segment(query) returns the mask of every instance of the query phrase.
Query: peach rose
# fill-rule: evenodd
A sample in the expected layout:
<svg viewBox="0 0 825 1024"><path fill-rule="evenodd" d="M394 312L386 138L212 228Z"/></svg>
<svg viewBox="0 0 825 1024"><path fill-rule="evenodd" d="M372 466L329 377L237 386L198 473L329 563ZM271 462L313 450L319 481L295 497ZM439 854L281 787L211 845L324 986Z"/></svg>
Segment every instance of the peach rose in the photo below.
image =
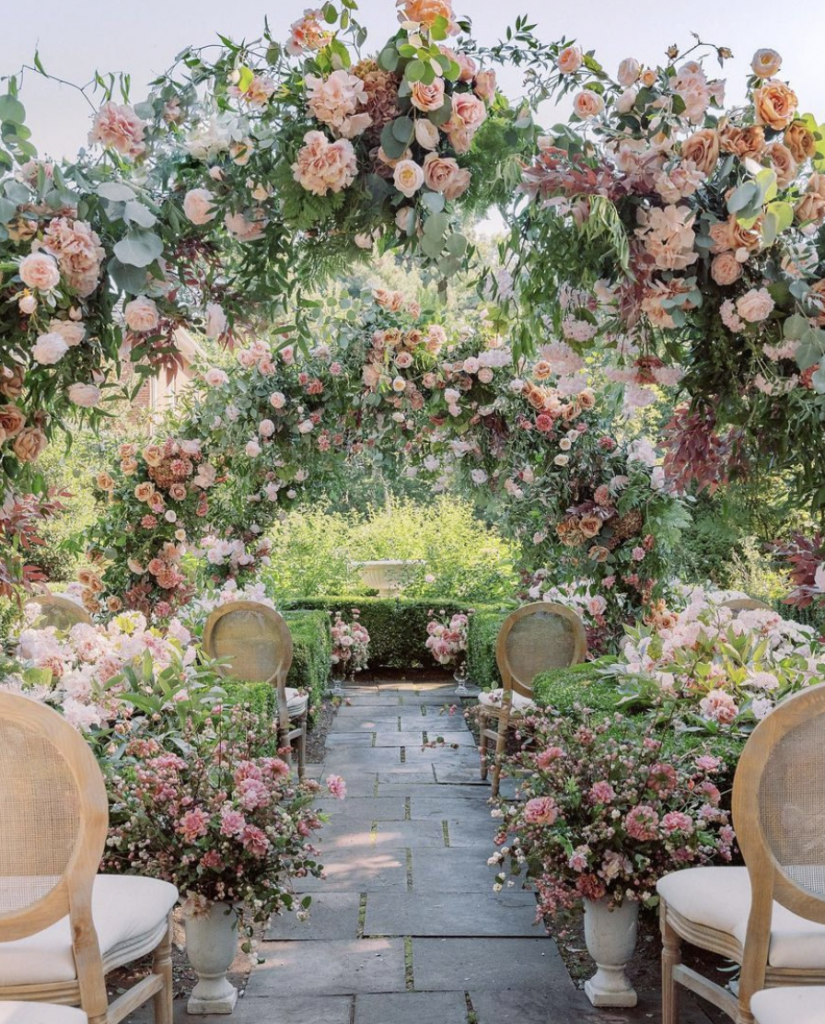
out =
<svg viewBox="0 0 825 1024"><path fill-rule="evenodd" d="M169 496L174 500L180 501L185 499L187 494L186 486L181 483L172 483L169 488Z"/></svg>
<svg viewBox="0 0 825 1024"><path fill-rule="evenodd" d="M0 366L0 393L7 398L14 399L21 397L24 387L24 372L23 367L19 364L14 363L12 366Z"/></svg>
<svg viewBox="0 0 825 1024"><path fill-rule="evenodd" d="M764 79L770 79L780 70L782 59L778 52L769 48L756 50L751 62L751 67L755 75Z"/></svg>
<svg viewBox="0 0 825 1024"><path fill-rule="evenodd" d="M35 252L27 256L21 261L18 272L23 283L29 288L47 292L57 287L60 281L60 275L57 263L53 257L45 253Z"/></svg>
<svg viewBox="0 0 825 1024"><path fill-rule="evenodd" d="M427 28L431 27L439 17L444 18L451 24L455 18L450 0L406 0L399 16L404 20L418 23Z"/></svg>
<svg viewBox="0 0 825 1024"><path fill-rule="evenodd" d="M48 332L60 335L68 347L75 347L82 343L85 336L86 330L85 326L81 323L69 320L62 320L55 318L49 322Z"/></svg>
<svg viewBox="0 0 825 1024"><path fill-rule="evenodd" d="M99 237L87 222L57 216L49 222L42 239L33 243L33 249L41 249L57 259L60 271L66 283L82 297L90 296L98 285L102 261L106 254Z"/></svg>
<svg viewBox="0 0 825 1024"><path fill-rule="evenodd" d="M157 329L159 322L159 314L155 302L147 297L142 295L127 303L124 309L124 319L129 329L136 333L143 333Z"/></svg>
<svg viewBox="0 0 825 1024"><path fill-rule="evenodd" d="M109 473L101 472L96 477L96 485L100 490L109 491L113 491L115 486L114 480Z"/></svg>
<svg viewBox="0 0 825 1024"><path fill-rule="evenodd" d="M721 286L728 286L732 284L742 276L742 265L736 258L733 252L729 251L725 251L716 255L713 260L711 266L711 275L714 281Z"/></svg>
<svg viewBox="0 0 825 1024"><path fill-rule="evenodd" d="M775 141L767 146L765 152L776 175L778 188L787 188L795 180L797 172L797 165L789 148L781 142Z"/></svg>
<svg viewBox="0 0 825 1024"><path fill-rule="evenodd" d="M438 111L444 104L444 82L442 78L436 78L431 84L427 85L419 81L412 84L410 91L410 98L412 105L423 112Z"/></svg>
<svg viewBox="0 0 825 1024"><path fill-rule="evenodd" d="M561 73L568 74L576 72L583 65L583 56L580 48L573 46L568 46L561 51L557 59L557 65Z"/></svg>
<svg viewBox="0 0 825 1024"><path fill-rule="evenodd" d="M601 519L597 516L584 516L580 521L578 525L581 532L588 539L592 538L600 532L603 524Z"/></svg>
<svg viewBox="0 0 825 1024"><path fill-rule="evenodd" d="M633 58L626 58L620 62L617 76L617 80L619 84L626 88L632 86L639 78L642 70L639 62Z"/></svg>
<svg viewBox="0 0 825 1024"><path fill-rule="evenodd" d="M583 90L574 97L573 105L575 113L582 119L588 119L596 116L601 113L604 108L604 100L600 95L590 90Z"/></svg>
<svg viewBox="0 0 825 1024"><path fill-rule="evenodd" d="M491 103L495 98L497 85L496 74L495 70L481 70L476 74L474 82L474 93L487 103Z"/></svg>
<svg viewBox="0 0 825 1024"><path fill-rule="evenodd" d="M37 427L24 427L14 439L13 450L19 461L24 463L36 461L48 445L48 441L43 431Z"/></svg>
<svg viewBox="0 0 825 1024"><path fill-rule="evenodd" d="M146 482L142 482L135 486L134 491L134 495L137 500L143 502L148 502L154 494L154 484L147 481Z"/></svg>
<svg viewBox="0 0 825 1024"><path fill-rule="evenodd" d="M25 425L26 419L24 414L17 406L10 404L0 406L0 428L7 438L12 438L21 432Z"/></svg>
<svg viewBox="0 0 825 1024"><path fill-rule="evenodd" d="M784 132L784 143L790 151L796 163L801 164L814 155L816 148L816 141L813 135L801 121L793 121Z"/></svg>
<svg viewBox="0 0 825 1024"><path fill-rule="evenodd" d="M268 221L261 210L256 208L251 219L246 217L243 213L225 213L224 224L231 235L240 242L251 242L256 241L263 237Z"/></svg>
<svg viewBox="0 0 825 1024"><path fill-rule="evenodd" d="M767 289L751 289L736 300L736 308L739 315L743 320L752 323L763 321L769 316L775 305L774 301Z"/></svg>
<svg viewBox="0 0 825 1024"><path fill-rule="evenodd" d="M711 250L714 254L730 250L737 252L741 247L753 252L761 246L761 217L752 228L746 228L737 221L736 216L732 214L727 220L711 225L709 233L714 243Z"/></svg>
<svg viewBox="0 0 825 1024"><path fill-rule="evenodd" d="M405 197L410 198L419 190L424 183L424 169L413 160L403 160L396 165L393 176L394 185Z"/></svg>
<svg viewBox="0 0 825 1024"><path fill-rule="evenodd" d="M142 456L147 465L153 468L159 467L163 460L163 451L161 447L155 444L149 444L144 447L142 451Z"/></svg>
<svg viewBox="0 0 825 1024"><path fill-rule="evenodd" d="M471 173L469 169L463 168L459 168L445 188L443 194L447 200L454 200L460 197L468 188L471 182Z"/></svg>
<svg viewBox="0 0 825 1024"><path fill-rule="evenodd" d="M712 129L702 129L695 132L682 143L681 154L683 160L692 162L696 168L709 177L717 164L719 153L719 137L716 131Z"/></svg>
<svg viewBox="0 0 825 1024"><path fill-rule="evenodd" d="M753 125L742 129L727 123L719 132L719 144L722 152L731 153L742 159L749 158L759 159L765 147L764 128L760 125Z"/></svg>
<svg viewBox="0 0 825 1024"><path fill-rule="evenodd" d="M825 199L815 193L806 191L794 208L795 217L799 223L804 224L817 222L825 218Z"/></svg>
<svg viewBox="0 0 825 1024"><path fill-rule="evenodd" d="M214 197L208 189L198 188L189 190L184 197L183 206L184 213L191 223L200 226L204 225L215 219L217 212L214 207L213 202Z"/></svg>
<svg viewBox="0 0 825 1024"><path fill-rule="evenodd" d="M767 126L777 131L786 128L792 121L798 105L797 95L790 88L780 81L768 78L760 88L754 90L753 99L757 123Z"/></svg>
<svg viewBox="0 0 825 1024"><path fill-rule="evenodd" d="M452 100L453 114L452 120L456 117L471 134L477 130L487 117L487 112L484 102L470 92L455 93Z"/></svg>
<svg viewBox="0 0 825 1024"><path fill-rule="evenodd" d="M444 192L449 186L454 176L459 170L459 166L455 158L441 157L434 153L429 153L425 158L423 166L424 182L429 188L436 192Z"/></svg>

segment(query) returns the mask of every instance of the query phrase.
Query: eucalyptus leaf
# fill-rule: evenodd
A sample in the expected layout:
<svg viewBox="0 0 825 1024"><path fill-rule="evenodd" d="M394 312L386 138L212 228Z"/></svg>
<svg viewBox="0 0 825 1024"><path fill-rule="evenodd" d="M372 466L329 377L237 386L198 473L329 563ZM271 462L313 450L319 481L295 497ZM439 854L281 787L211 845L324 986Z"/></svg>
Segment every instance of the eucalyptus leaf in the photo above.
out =
<svg viewBox="0 0 825 1024"><path fill-rule="evenodd" d="M126 202L135 198L135 192L131 187L123 183L111 181L101 183L97 188L98 195L107 200L115 202Z"/></svg>
<svg viewBox="0 0 825 1024"><path fill-rule="evenodd" d="M136 200L131 200L125 203L123 214L125 219L129 222L136 224L144 228L150 228L156 223L157 219L155 215L148 207Z"/></svg>
<svg viewBox="0 0 825 1024"><path fill-rule="evenodd" d="M22 103L16 97L6 94L0 97L0 121L11 122L17 125L22 125L25 120L25 109Z"/></svg>
<svg viewBox="0 0 825 1024"><path fill-rule="evenodd" d="M140 267L146 267L163 254L163 244L159 236L150 232L139 230L131 230L114 246L114 255L125 265Z"/></svg>

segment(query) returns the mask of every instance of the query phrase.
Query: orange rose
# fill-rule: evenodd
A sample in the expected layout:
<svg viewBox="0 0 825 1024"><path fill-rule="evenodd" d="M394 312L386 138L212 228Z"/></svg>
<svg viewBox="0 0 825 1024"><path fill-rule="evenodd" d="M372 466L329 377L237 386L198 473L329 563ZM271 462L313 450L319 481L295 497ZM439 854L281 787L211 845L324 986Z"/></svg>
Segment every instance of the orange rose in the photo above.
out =
<svg viewBox="0 0 825 1024"><path fill-rule="evenodd" d="M751 251L758 249L761 243L761 216L753 227L745 228L738 222L735 215L731 215L727 220L711 225L709 232L714 244L710 250L714 253L720 253L730 250L735 252L741 248Z"/></svg>
<svg viewBox="0 0 825 1024"><path fill-rule="evenodd" d="M547 380L552 374L552 366L547 360L539 360L533 368L533 375L536 380Z"/></svg>
<svg viewBox="0 0 825 1024"><path fill-rule="evenodd" d="M749 126L743 129L729 124L720 130L719 137L720 148L722 152L731 153L742 159L750 157L756 159L760 158L765 146L764 129L759 125Z"/></svg>
<svg viewBox="0 0 825 1024"><path fill-rule="evenodd" d="M159 466L163 459L163 451L158 445L147 445L143 450L142 454L145 461L149 466L154 467Z"/></svg>
<svg viewBox="0 0 825 1024"><path fill-rule="evenodd" d="M718 160L719 152L719 135L714 129L702 129L694 133L682 143L681 154L683 160L692 162L698 170L708 176L712 174Z"/></svg>
<svg viewBox="0 0 825 1024"><path fill-rule="evenodd" d="M147 502L151 499L155 492L154 485L150 482L142 482L134 487L134 495L138 501Z"/></svg>
<svg viewBox="0 0 825 1024"><path fill-rule="evenodd" d="M797 95L788 86L777 80L770 79L753 92L753 98L757 122L778 131L787 127L792 121L798 105Z"/></svg>
<svg viewBox="0 0 825 1024"><path fill-rule="evenodd" d="M784 135L784 143L790 151L797 163L802 164L815 153L816 143L814 136L801 121L794 121L787 128Z"/></svg>
<svg viewBox="0 0 825 1024"><path fill-rule="evenodd" d="M600 531L602 527L602 521L598 516L589 515L583 517L579 523L579 529L585 537L589 539L595 537Z"/></svg>
<svg viewBox="0 0 825 1024"><path fill-rule="evenodd" d="M406 0L403 9L404 18L408 21L416 22L428 28L432 26L439 17L443 17L449 22L455 20L450 0Z"/></svg>
<svg viewBox="0 0 825 1024"><path fill-rule="evenodd" d="M102 472L96 476L96 483L98 488L105 491L112 491L114 488L114 480L108 473Z"/></svg>
<svg viewBox="0 0 825 1024"><path fill-rule="evenodd" d="M410 98L412 105L423 112L429 112L441 109L444 104L444 80L437 77L431 84L426 85L422 82L414 82L411 87Z"/></svg>
<svg viewBox="0 0 825 1024"><path fill-rule="evenodd" d="M797 164L789 148L781 142L775 141L766 147L765 154L769 159L777 179L778 188L786 188L795 180L797 172Z"/></svg>

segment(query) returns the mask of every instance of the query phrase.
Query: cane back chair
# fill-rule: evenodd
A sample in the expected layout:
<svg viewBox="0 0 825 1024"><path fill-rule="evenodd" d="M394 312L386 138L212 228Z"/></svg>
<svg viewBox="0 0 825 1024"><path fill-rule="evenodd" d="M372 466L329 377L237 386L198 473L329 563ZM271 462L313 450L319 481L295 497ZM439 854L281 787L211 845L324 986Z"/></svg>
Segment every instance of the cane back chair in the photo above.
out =
<svg viewBox="0 0 825 1024"><path fill-rule="evenodd" d="M533 682L537 675L546 670L566 667L583 661L586 655L586 636L583 624L576 612L560 604L536 602L518 608L503 623L497 638L496 659L503 684L501 688L480 694L480 720L481 777L486 780L488 768L488 749L490 740L495 743L495 759L493 769L492 796L498 795L502 759L508 730L520 718L535 707L532 697Z"/></svg>
<svg viewBox="0 0 825 1024"><path fill-rule="evenodd" d="M747 742L737 768L733 791L733 822L746 867L713 867L686 869L666 876L658 882L663 949L663 1024L678 1022L678 985L689 989L713 1003L739 1024L753 1022L751 999L758 990L798 984L825 984L825 685L816 685L782 702L758 725ZM737 995L681 964L680 947L683 940L740 963L741 975Z"/></svg>
<svg viewBox="0 0 825 1024"><path fill-rule="evenodd" d="M297 740L299 777L303 777L305 769L308 710L308 696L285 685L293 656L293 643L287 623L279 613L267 605L251 601L233 601L216 608L208 617L204 631L203 647L208 657L227 659L221 670L224 675L246 682L267 682L276 688L278 712L277 728L280 746L290 749L293 740Z"/></svg>
<svg viewBox="0 0 825 1024"><path fill-rule="evenodd" d="M38 613L35 623L39 628L54 627L61 631L68 631L77 623L93 624L93 620L87 611L75 601L60 595L47 593L33 595L25 604L30 605L37 605Z"/></svg>
<svg viewBox="0 0 825 1024"><path fill-rule="evenodd" d="M756 599L746 597L742 598L733 598L724 602L721 606L730 609L735 617L744 611L761 610L772 611L773 609L766 603Z"/></svg>
<svg viewBox="0 0 825 1024"><path fill-rule="evenodd" d="M97 875L108 829L108 803L103 777L92 752L83 738L57 711L23 696L0 691L0 1000L15 1000L80 1006L92 1024L116 1024L152 997L157 1024L172 1024L171 911L179 894L174 886L160 880L122 875ZM104 978L111 970L153 953L153 968L146 976L109 1005Z"/></svg>

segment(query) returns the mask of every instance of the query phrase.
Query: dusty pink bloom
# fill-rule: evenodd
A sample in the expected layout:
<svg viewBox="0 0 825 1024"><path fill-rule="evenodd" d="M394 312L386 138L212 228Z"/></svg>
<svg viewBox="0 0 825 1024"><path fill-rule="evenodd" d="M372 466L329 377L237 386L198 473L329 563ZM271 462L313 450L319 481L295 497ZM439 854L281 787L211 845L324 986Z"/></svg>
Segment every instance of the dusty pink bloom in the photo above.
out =
<svg viewBox="0 0 825 1024"><path fill-rule="evenodd" d="M145 122L141 120L130 106L117 104L110 100L102 106L95 116L89 138L90 144L101 143L104 147L113 149L125 157L140 157L145 151L144 134Z"/></svg>
<svg viewBox="0 0 825 1024"><path fill-rule="evenodd" d="M215 219L217 212L214 207L214 196L208 189L202 188L188 190L184 198L183 205L184 214L192 223L199 226L204 225Z"/></svg>
<svg viewBox="0 0 825 1024"><path fill-rule="evenodd" d="M325 196L329 191L338 192L349 186L355 179L357 172L357 162L356 155L351 143L346 139L340 139L332 144L321 132L311 131L304 136L305 145L300 150L296 161L292 166L293 175L302 187L316 195Z"/></svg>
<svg viewBox="0 0 825 1024"><path fill-rule="evenodd" d="M33 248L41 249L55 258L66 283L82 297L86 297L94 291L100 279L101 266L105 253L98 236L86 222L62 217L58 217L49 222L42 240L33 244Z"/></svg>
<svg viewBox="0 0 825 1024"><path fill-rule="evenodd" d="M769 316L775 305L774 301L766 288L757 289L753 288L736 300L736 308L739 315L743 320L752 323L763 321Z"/></svg>
<svg viewBox="0 0 825 1024"><path fill-rule="evenodd" d="M208 829L209 817L201 808L196 808L185 813L179 821L177 831L181 833L187 842L193 842L198 838L206 834Z"/></svg>
<svg viewBox="0 0 825 1024"><path fill-rule="evenodd" d="M346 784L343 778L337 775L329 775L326 780L327 788L331 795L337 799L342 800L346 797Z"/></svg>
<svg viewBox="0 0 825 1024"><path fill-rule="evenodd" d="M97 406L101 397L101 390L93 384L76 383L69 386L67 393L69 398L72 403L81 407L89 408Z"/></svg>
<svg viewBox="0 0 825 1024"><path fill-rule="evenodd" d="M154 301L145 296L139 296L124 306L124 319L129 329L136 333L142 333L157 329L159 322L159 315L157 307Z"/></svg>
<svg viewBox="0 0 825 1024"><path fill-rule="evenodd" d="M68 347L62 336L56 333L48 333L39 336L31 351L32 357L36 362L42 365L53 365L60 361L67 351Z"/></svg>
<svg viewBox="0 0 825 1024"><path fill-rule="evenodd" d="M657 814L653 808L647 805L637 805L627 815L625 821L625 827L629 836L639 841L648 841L658 838L658 829L659 819Z"/></svg>
<svg viewBox="0 0 825 1024"><path fill-rule="evenodd" d="M676 811L672 811L664 815L661 822L662 830L669 835L675 832L681 832L689 836L694 830L694 824L692 818L688 815L684 813Z"/></svg>
<svg viewBox="0 0 825 1024"><path fill-rule="evenodd" d="M227 212L224 217L224 224L231 235L239 241L244 242L256 241L263 237L268 223L267 219L261 210L255 209L252 218L248 218L242 213L233 213Z"/></svg>
<svg viewBox="0 0 825 1024"><path fill-rule="evenodd" d="M20 264L19 273L22 281L27 287L46 292L56 287L60 281L60 275L57 263L49 254L34 252L23 259Z"/></svg>
<svg viewBox="0 0 825 1024"><path fill-rule="evenodd" d="M598 804L606 804L610 803L614 800L616 795L612 786L606 781L600 781L595 783L591 788L588 795L591 803Z"/></svg>
<svg viewBox="0 0 825 1024"><path fill-rule="evenodd" d="M543 825L551 825L556 821L559 812L555 801L550 797L537 797L531 799L526 803L523 814L525 820L528 824Z"/></svg>
<svg viewBox="0 0 825 1024"><path fill-rule="evenodd" d="M604 100L600 95L590 90L583 90L574 97L573 104L574 111L581 119L589 119L595 117L603 111L604 107Z"/></svg>
<svg viewBox="0 0 825 1024"><path fill-rule="evenodd" d="M706 718L724 725L732 723L738 714L738 707L733 697L725 691L718 689L713 689L699 702L700 713Z"/></svg>

